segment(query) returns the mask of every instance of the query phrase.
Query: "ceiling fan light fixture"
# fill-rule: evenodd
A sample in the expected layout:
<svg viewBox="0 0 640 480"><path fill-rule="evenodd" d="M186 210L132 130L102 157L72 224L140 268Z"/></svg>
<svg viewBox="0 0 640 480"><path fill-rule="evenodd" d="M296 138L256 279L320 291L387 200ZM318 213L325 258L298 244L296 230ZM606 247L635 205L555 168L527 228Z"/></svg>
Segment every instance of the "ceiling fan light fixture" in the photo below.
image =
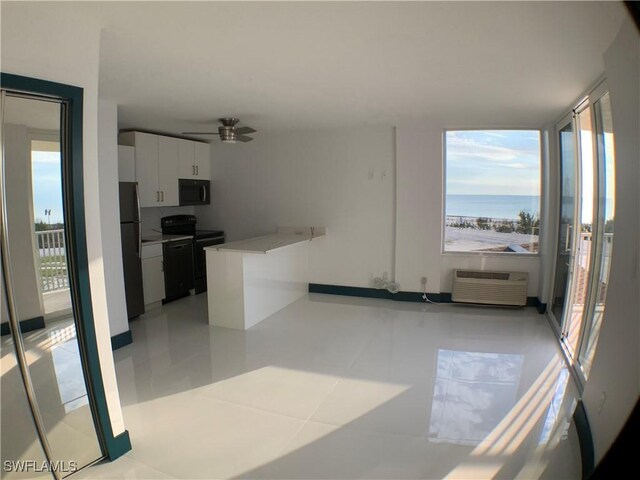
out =
<svg viewBox="0 0 640 480"><path fill-rule="evenodd" d="M236 143L237 139L233 127L227 126L220 126L219 129L219 134L221 142L226 143Z"/></svg>
<svg viewBox="0 0 640 480"><path fill-rule="evenodd" d="M222 143L227 143L231 144L251 142L253 138L247 135L257 131L250 127L245 126L237 128L234 126L240 121L236 118L221 118L219 120L222 125L218 127L218 132L183 132L183 135L218 135Z"/></svg>

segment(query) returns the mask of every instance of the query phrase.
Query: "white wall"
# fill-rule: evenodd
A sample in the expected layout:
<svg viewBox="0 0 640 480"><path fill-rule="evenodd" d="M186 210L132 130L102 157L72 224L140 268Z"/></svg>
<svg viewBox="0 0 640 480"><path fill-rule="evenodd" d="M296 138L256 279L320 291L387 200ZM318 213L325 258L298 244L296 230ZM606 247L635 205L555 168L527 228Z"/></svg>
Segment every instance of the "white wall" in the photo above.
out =
<svg viewBox="0 0 640 480"><path fill-rule="evenodd" d="M258 133L250 144L225 145L214 142L212 146L212 206L194 208L201 225L225 230L228 241L275 231L276 226L316 225L328 227L328 237L313 245L310 252L311 282L362 287L371 287L371 276L381 276L386 272L398 281L403 291L421 291L421 276L427 276L429 292L451 292L451 269L470 268L522 270L530 272L529 296L538 296L540 258L441 254L442 186L442 126L425 124L399 127L373 127L343 130L322 130L310 132Z"/></svg>
<svg viewBox="0 0 640 480"><path fill-rule="evenodd" d="M593 435L597 461L603 456L617 435L640 395L640 234L638 212L640 208L639 184L640 142L640 121L638 114L640 107L640 39L631 19L627 21L604 56L607 82L611 97L613 126L616 155L616 203L615 228L610 278L605 311L593 365L584 393L584 402ZM603 392L607 398L600 410Z"/></svg>
<svg viewBox="0 0 640 480"><path fill-rule="evenodd" d="M110 205L112 208L101 208L99 212L101 228L104 265L104 279L107 298L106 305L111 337L126 332L129 328L125 292L120 229L119 200L118 173L117 140L118 129L117 124L117 105L113 102L99 99L98 106L98 172L100 183L99 195L101 205Z"/></svg>
<svg viewBox="0 0 640 480"><path fill-rule="evenodd" d="M100 210L97 135L100 26L82 14L81 9L59 9L55 3L1 2L1 55L3 72L26 76L78 86L84 89L83 116L83 156L87 241L94 320L103 380L114 436L122 433L124 429L111 348L102 244L102 234L99 214ZM113 208L112 204L103 208ZM56 35L51 34L53 27Z"/></svg>
<svg viewBox="0 0 640 480"><path fill-rule="evenodd" d="M4 143L6 163L5 167L6 199L8 230L13 278L12 282L18 318L21 321L43 316L44 312L40 285L35 256L35 243L33 209L32 171L31 164L31 149L27 126L9 124L4 126ZM7 104L6 111L7 118L11 116L11 107ZM7 99L8 104L16 99Z"/></svg>
<svg viewBox="0 0 640 480"><path fill-rule="evenodd" d="M252 143L231 145L212 144L212 202L211 206L194 208L202 227L225 229L228 241L276 231L277 226L327 226L328 236L312 244L310 254L311 282L365 287L369 286L371 276L392 275L394 251L394 131L389 126L358 129L286 133L258 133Z"/></svg>
<svg viewBox="0 0 640 480"><path fill-rule="evenodd" d="M442 129L437 126L426 125L400 126L396 129L397 182L396 193L396 278L403 291L422 291L421 276L427 276L427 291L434 293L451 290L441 288L441 245L442 187Z"/></svg>

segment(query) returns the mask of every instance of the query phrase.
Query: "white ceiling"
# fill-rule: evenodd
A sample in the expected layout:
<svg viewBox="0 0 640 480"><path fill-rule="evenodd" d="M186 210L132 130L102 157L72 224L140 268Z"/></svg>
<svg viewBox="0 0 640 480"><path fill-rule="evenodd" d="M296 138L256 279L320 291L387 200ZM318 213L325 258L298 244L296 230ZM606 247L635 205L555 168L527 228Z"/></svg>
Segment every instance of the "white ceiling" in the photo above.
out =
<svg viewBox="0 0 640 480"><path fill-rule="evenodd" d="M106 4L85 3L88 14L100 17L104 25L100 63L100 96L120 103L120 127L153 129L177 133L183 129L212 129L218 116L235 116L259 130L274 130L379 124L393 125L419 120L433 121L452 126L539 126L554 119L603 73L602 55L613 39L626 13L621 2L562 2L344 3L305 2L299 3L125 2Z"/></svg>

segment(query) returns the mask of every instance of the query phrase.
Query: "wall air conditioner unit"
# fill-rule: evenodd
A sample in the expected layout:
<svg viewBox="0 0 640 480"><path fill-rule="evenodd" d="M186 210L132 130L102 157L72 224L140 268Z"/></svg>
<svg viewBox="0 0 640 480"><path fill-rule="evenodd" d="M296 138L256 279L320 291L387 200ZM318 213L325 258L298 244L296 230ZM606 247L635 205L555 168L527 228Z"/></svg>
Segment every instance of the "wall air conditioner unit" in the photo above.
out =
<svg viewBox="0 0 640 480"><path fill-rule="evenodd" d="M483 271L475 270L464 270L454 269L453 274L453 282L452 301L457 302L496 305L525 306L527 301L528 281L528 273L522 272Z"/></svg>

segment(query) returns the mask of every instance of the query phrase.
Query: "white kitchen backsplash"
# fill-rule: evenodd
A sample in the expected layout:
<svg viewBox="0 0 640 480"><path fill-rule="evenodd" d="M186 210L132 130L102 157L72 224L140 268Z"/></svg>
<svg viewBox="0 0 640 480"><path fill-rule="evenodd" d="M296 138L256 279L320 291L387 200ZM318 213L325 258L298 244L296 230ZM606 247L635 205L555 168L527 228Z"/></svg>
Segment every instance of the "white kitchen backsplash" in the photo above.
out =
<svg viewBox="0 0 640 480"><path fill-rule="evenodd" d="M185 206L183 207L163 207L143 208L141 209L142 231L143 235L149 235L152 233L161 231L160 221L162 217L173 215L186 214L194 215L194 208L190 206Z"/></svg>

